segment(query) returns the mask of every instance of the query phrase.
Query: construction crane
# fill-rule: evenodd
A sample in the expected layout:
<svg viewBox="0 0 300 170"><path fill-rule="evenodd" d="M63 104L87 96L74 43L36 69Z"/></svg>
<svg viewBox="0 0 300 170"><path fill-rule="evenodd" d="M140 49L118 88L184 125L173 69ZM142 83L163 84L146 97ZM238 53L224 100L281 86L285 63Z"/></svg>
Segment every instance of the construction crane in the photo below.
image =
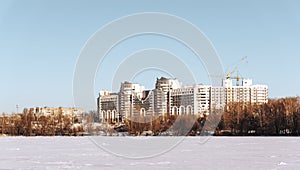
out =
<svg viewBox="0 0 300 170"><path fill-rule="evenodd" d="M230 71L228 68L228 72L226 76L226 79L235 79L236 81L236 85L239 86L239 81L241 77L238 75L238 68L247 58L247 56L243 57L240 61L230 73ZM234 77L232 77L232 75L235 71L236 72L236 76Z"/></svg>

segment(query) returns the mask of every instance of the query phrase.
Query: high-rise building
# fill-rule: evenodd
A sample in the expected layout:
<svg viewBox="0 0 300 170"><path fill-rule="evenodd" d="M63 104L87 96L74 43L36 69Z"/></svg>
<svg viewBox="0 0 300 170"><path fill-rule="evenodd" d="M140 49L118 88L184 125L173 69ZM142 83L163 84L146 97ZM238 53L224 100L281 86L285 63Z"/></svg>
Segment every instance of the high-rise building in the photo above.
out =
<svg viewBox="0 0 300 170"><path fill-rule="evenodd" d="M172 111L171 108L171 99L172 101L171 95L171 91L174 90L182 88L182 83L177 79L173 79L162 77L159 80L157 77L155 89L155 99L156 99L154 103L155 103L157 113L162 113L162 115L169 113Z"/></svg>
<svg viewBox="0 0 300 170"><path fill-rule="evenodd" d="M184 86L176 79L171 79L162 77L156 80L156 85L154 90L145 90L144 86L128 82L121 83L120 91L117 93L113 93L102 91L99 93L98 102L98 112L102 121L117 122L121 121L130 116L139 115L160 115L171 114L175 115L192 114L209 114L212 109L223 109L227 104L235 102L244 103L253 103L260 104L268 102L268 86L264 85L252 85L252 79L242 79L242 86L234 86L231 79L224 79L221 86L214 86L199 84L200 85Z"/></svg>
<svg viewBox="0 0 300 170"><path fill-rule="evenodd" d="M119 110L119 103L120 105L119 98L119 94L117 93L111 93L107 91L100 91L99 96L101 96L102 97L98 97L98 112L103 120L110 120L110 122L116 122L120 121L121 118Z"/></svg>
<svg viewBox="0 0 300 170"><path fill-rule="evenodd" d="M210 105L210 94L211 86L207 85L195 85L191 86L186 86L179 88L170 90L170 99L171 97L170 106L170 113L173 114L180 114L178 115L185 114L195 114L208 113Z"/></svg>
<svg viewBox="0 0 300 170"><path fill-rule="evenodd" d="M232 102L252 103L267 103L268 101L268 86L266 85L252 85L252 80L250 79L243 79L242 82L242 86L234 86L232 80L233 79L227 79L223 80L223 86L225 93L225 105Z"/></svg>

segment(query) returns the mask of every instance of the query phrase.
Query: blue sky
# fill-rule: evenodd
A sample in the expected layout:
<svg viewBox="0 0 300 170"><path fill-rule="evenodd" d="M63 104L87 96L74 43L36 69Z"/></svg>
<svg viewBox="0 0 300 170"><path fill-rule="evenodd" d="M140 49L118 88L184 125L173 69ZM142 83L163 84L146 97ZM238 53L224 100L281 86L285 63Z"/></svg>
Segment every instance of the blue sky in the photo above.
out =
<svg viewBox="0 0 300 170"><path fill-rule="evenodd" d="M255 84L268 84L270 97L280 97L300 95L299 65L300 23L300 3L296 1L270 1L272 0L244 2L236 0L226 1L172 1L168 0L162 1L95 1L72 0L60 1L56 0L50 1L31 0L27 1L10 1L2 0L0 4L0 96L0 111L9 113L17 111L15 107L18 103L21 108L25 107L46 106L57 106L73 107L72 82L76 61L81 49L92 34L111 21L130 14L142 12L162 12L178 16L187 20L195 25L209 38L219 54L225 70L228 66L233 67L244 56L248 56L248 60L240 66L239 71L243 77L252 78ZM110 89L113 72L125 56L143 48L160 48L167 49L180 56L183 61L194 71L203 72L197 79L197 83L210 83L201 63L191 60L193 54L176 42L166 38L151 36L143 36L130 39L116 47L106 58L103 62L104 66L99 68L95 81L95 97L100 89ZM153 88L155 81L154 77L165 75L157 71L141 73L134 81L138 82L149 88Z"/></svg>

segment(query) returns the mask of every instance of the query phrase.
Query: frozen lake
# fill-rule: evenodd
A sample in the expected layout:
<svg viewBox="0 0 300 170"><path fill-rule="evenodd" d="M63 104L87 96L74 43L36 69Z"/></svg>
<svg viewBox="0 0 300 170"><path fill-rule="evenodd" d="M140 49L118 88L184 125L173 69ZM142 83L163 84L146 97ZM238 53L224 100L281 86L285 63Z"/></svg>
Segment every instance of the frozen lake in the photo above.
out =
<svg viewBox="0 0 300 170"><path fill-rule="evenodd" d="M296 137L213 137L209 138L187 137L183 139L178 137L85 137L0 137L0 169L142 169L241 169L300 169L300 138Z"/></svg>

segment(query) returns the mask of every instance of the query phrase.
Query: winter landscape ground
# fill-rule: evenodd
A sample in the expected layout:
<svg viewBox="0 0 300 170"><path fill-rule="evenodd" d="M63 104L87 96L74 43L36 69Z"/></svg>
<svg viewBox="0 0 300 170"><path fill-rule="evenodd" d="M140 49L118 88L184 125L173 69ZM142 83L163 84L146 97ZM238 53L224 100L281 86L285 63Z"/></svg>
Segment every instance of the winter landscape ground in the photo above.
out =
<svg viewBox="0 0 300 170"><path fill-rule="evenodd" d="M213 137L202 139L198 137L188 137L184 138L176 137L4 137L0 139L0 169L299 169L300 165L300 148L299 146L300 138L296 137ZM166 150L161 148L166 146ZM144 150L145 145L148 149Z"/></svg>

